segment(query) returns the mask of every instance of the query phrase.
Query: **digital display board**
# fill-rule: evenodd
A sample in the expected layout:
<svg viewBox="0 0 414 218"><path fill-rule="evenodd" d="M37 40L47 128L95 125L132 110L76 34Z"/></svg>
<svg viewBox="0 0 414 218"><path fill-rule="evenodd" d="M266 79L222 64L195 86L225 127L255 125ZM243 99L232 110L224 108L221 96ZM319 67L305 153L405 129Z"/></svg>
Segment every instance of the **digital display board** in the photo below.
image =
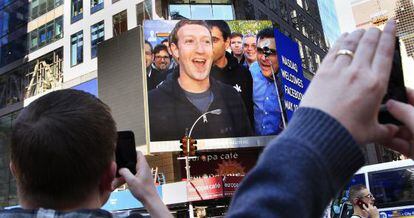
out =
<svg viewBox="0 0 414 218"><path fill-rule="evenodd" d="M197 146L199 150L250 147L262 147L280 133L296 108L309 82L303 76L301 60L297 44L273 28L271 21L198 21L146 20L144 24L144 35L145 61L147 80L150 147L150 152L180 151L180 139L187 134L198 141Z"/></svg>

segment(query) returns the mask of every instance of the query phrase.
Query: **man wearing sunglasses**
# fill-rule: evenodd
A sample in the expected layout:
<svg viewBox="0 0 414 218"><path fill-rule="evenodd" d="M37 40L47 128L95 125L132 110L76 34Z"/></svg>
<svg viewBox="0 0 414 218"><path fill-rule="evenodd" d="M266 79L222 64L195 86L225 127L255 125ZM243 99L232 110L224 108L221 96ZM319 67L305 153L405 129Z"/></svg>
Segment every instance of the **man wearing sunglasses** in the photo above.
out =
<svg viewBox="0 0 414 218"><path fill-rule="evenodd" d="M379 214L378 209L374 206L375 200L374 196L373 196L367 188L363 185L359 184L360 185L355 185L350 188L349 195L349 201L351 202L353 206L354 212L351 218L378 218Z"/></svg>
<svg viewBox="0 0 414 218"><path fill-rule="evenodd" d="M278 77L275 75L279 72L279 67L276 50L276 46L273 29L271 28L267 28L260 31L257 36L257 61L250 66L250 72L252 73L253 81L253 91L254 113L254 124L256 135L274 135L279 133L282 129L282 120L278 96L275 83L276 84L280 82L273 79Z"/></svg>

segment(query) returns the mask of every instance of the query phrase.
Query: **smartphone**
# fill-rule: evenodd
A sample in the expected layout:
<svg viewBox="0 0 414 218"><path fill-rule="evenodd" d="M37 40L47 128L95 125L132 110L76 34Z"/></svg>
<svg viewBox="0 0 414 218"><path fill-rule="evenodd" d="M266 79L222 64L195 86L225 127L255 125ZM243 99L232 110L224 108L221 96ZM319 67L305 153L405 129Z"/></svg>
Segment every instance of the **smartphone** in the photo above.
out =
<svg viewBox="0 0 414 218"><path fill-rule="evenodd" d="M119 169L124 168L128 168L131 172L131 173L135 175L136 174L136 170L137 156L135 144L134 133L131 131L118 131L118 135L116 149L115 153L116 157L117 168L116 177L120 177L120 174L118 173Z"/></svg>
<svg viewBox="0 0 414 218"><path fill-rule="evenodd" d="M360 199L358 199L357 202L356 202L359 207L363 210L365 210L363 206L364 204L366 208L367 206L368 208L368 204L367 204Z"/></svg>
<svg viewBox="0 0 414 218"><path fill-rule="evenodd" d="M398 125L402 125L402 123L396 119L390 114L386 108L385 103L390 99L396 100L402 102L407 103L408 101L406 90L404 83L404 79L402 67L399 38L397 37L396 39L394 56L393 59L392 68L389 80L387 92L382 101L382 105L381 105L378 119L381 124L385 124L390 123Z"/></svg>

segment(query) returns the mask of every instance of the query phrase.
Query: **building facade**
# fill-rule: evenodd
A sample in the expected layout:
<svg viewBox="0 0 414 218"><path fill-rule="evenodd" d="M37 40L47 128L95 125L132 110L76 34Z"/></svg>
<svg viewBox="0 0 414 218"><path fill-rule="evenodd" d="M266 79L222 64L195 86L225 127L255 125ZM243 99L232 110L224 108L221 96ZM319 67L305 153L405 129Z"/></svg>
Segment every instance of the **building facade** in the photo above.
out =
<svg viewBox="0 0 414 218"><path fill-rule="evenodd" d="M387 20L391 18L395 19L397 23L397 34L400 38L401 48L401 55L402 57L405 85L414 89L414 77L412 72L414 71L414 0L367 0L353 0L351 3L357 29L358 28L362 28L377 27L382 28Z"/></svg>
<svg viewBox="0 0 414 218"><path fill-rule="evenodd" d="M323 31L317 0L298 0L294 1L282 0L212 0L208 1L193 0L53 0L2 0L0 4L0 207L17 204L16 189L15 183L8 169L9 157L8 145L13 121L16 117L19 110L40 96L51 91L64 88L73 88L87 90L96 95L97 91L97 47L98 43L119 35L141 24L144 19L179 19L183 18L198 19L212 19L271 20L280 30L298 43L306 77L312 78L328 48ZM173 157L168 155L160 159L165 159L159 165L171 163ZM161 158L153 158L155 163Z"/></svg>
<svg viewBox="0 0 414 218"><path fill-rule="evenodd" d="M325 19L321 19L322 24L325 36L325 39L328 46L331 47L340 35L341 33L338 19L336 9L335 1L333 0L318 0L318 4L320 13L320 16L324 18Z"/></svg>

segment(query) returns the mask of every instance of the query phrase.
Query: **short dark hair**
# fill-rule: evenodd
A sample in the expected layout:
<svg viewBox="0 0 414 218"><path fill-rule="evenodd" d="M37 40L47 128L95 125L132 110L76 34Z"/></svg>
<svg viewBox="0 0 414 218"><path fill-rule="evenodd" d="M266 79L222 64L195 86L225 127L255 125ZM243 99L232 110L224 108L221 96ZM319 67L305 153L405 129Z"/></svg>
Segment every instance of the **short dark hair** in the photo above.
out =
<svg viewBox="0 0 414 218"><path fill-rule="evenodd" d="M210 20L206 21L207 24L211 30L213 27L217 27L220 31L222 34L224 40L226 40L230 37L231 31L229 25L223 20Z"/></svg>
<svg viewBox="0 0 414 218"><path fill-rule="evenodd" d="M117 135L115 122L111 116L109 107L93 95L82 91L67 89L52 92L41 97L22 110L13 125L11 141L11 161L14 166L19 192L24 198L40 206L48 208L60 208L70 205L74 205L87 198L91 190L97 188L102 176L108 168L114 158L114 152Z"/></svg>
<svg viewBox="0 0 414 218"><path fill-rule="evenodd" d="M150 48L152 54L153 51L153 48L151 43L149 41L145 40L145 44L148 44Z"/></svg>
<svg viewBox="0 0 414 218"><path fill-rule="evenodd" d="M361 191L365 189L367 189L365 185L361 184L356 184L358 185L351 186L349 190L349 200L352 204L353 199L362 197L361 195Z"/></svg>
<svg viewBox="0 0 414 218"><path fill-rule="evenodd" d="M178 36L177 36L179 29L186 25L198 25L206 27L210 34L211 36L211 32L208 25L207 25L205 21L199 20L180 20L175 26L171 32L170 35L170 39L169 37L170 44L173 43L178 47Z"/></svg>
<svg viewBox="0 0 414 218"><path fill-rule="evenodd" d="M169 42L168 38L167 37L166 39L162 40L161 43L162 44L166 42L170 43Z"/></svg>
<svg viewBox="0 0 414 218"><path fill-rule="evenodd" d="M267 28L260 30L258 34L257 35L257 41L261 39L268 38L274 38L274 32L273 28Z"/></svg>
<svg viewBox="0 0 414 218"><path fill-rule="evenodd" d="M169 54L168 51L167 45L166 47L164 44L159 44L157 45L156 45L153 51L153 53L154 55L159 53L159 52L163 50Z"/></svg>
<svg viewBox="0 0 414 218"><path fill-rule="evenodd" d="M243 34L237 32L233 32L230 36L230 39L236 38L237 37L241 37L239 38L243 39Z"/></svg>

